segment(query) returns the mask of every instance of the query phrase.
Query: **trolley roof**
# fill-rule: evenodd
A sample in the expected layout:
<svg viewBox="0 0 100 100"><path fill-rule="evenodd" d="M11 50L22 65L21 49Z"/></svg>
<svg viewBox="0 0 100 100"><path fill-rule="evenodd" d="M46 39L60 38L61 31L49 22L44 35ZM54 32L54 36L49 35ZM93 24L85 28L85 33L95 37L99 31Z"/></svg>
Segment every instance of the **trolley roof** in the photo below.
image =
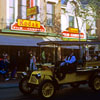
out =
<svg viewBox="0 0 100 100"><path fill-rule="evenodd" d="M39 45L54 45L61 46L74 45L87 45L85 44L92 45L100 45L100 41L43 41L45 42L40 42L36 44Z"/></svg>

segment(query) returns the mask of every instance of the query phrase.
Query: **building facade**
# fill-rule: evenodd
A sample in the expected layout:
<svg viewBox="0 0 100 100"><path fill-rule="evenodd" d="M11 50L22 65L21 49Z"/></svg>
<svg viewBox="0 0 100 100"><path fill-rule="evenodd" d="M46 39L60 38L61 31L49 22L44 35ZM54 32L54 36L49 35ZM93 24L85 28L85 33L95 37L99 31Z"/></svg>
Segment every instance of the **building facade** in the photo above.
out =
<svg viewBox="0 0 100 100"><path fill-rule="evenodd" d="M86 41L91 40L89 41L93 40L97 40L97 39L98 36L96 36L100 34L96 33L100 30L97 29L98 20L97 22L95 17L92 16L96 16L96 12L93 12L89 5L88 4L88 0L82 1L84 0L62 0L61 11L61 31L62 31L64 36L64 40L82 40L82 41L86 40L84 41L88 40ZM78 33L80 34L68 34L70 33L64 31L69 28L78 28L79 32ZM70 36L67 35L72 35L72 37ZM63 21L64 20L66 21Z"/></svg>
<svg viewBox="0 0 100 100"><path fill-rule="evenodd" d="M83 19L77 15L76 17L75 12L76 7L73 6L75 5L72 5L71 1L73 0L63 0L61 7L61 29L63 36L63 40L74 41L74 40L77 41L86 41L86 23L84 23ZM70 30L71 28L72 32L70 34ZM75 2L77 2L76 0Z"/></svg>
<svg viewBox="0 0 100 100"><path fill-rule="evenodd" d="M27 59L27 54L31 49L34 53L35 51L37 63L40 62L40 55L39 48L37 45L38 42L46 41L61 40L59 37L60 36L59 33L61 33L61 28L60 30L61 24L61 13L60 15L61 9L61 4L60 0L0 0L0 57L2 57L2 55L4 52L8 53L10 59L14 59L14 56L17 64L18 70L25 70L25 67L28 66L24 63ZM53 55L53 51L52 48L47 48L43 47L46 48L41 51L45 51L45 56L48 57L48 55L51 57L52 61L47 58L46 57L45 62L53 62L54 59L52 55ZM11 60L11 65L13 69L13 67L12 62ZM49 50L49 53L46 52Z"/></svg>

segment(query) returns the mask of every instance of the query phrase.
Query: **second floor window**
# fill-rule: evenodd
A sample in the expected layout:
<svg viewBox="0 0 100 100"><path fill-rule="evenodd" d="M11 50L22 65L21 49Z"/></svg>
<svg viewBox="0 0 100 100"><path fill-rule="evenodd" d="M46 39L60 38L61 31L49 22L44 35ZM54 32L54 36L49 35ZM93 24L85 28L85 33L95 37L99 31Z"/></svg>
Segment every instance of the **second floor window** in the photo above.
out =
<svg viewBox="0 0 100 100"><path fill-rule="evenodd" d="M26 0L18 0L18 18L22 19L26 19Z"/></svg>
<svg viewBox="0 0 100 100"><path fill-rule="evenodd" d="M48 3L47 4L47 25L52 26L54 21L54 4Z"/></svg>
<svg viewBox="0 0 100 100"><path fill-rule="evenodd" d="M22 14L21 15L22 19L26 19L26 0L22 0L21 3L21 12Z"/></svg>
<svg viewBox="0 0 100 100"><path fill-rule="evenodd" d="M74 27L74 16L69 16L69 27Z"/></svg>
<svg viewBox="0 0 100 100"><path fill-rule="evenodd" d="M27 16L27 8L31 8L35 6L37 6L37 0L19 0L18 3L19 1L18 5L19 4L18 10L19 8L18 13L19 14L18 17L22 19L36 20L37 16L38 15L33 15Z"/></svg>
<svg viewBox="0 0 100 100"><path fill-rule="evenodd" d="M10 4L9 2L9 19L10 23L13 23L15 15L14 17L14 15L15 11L14 13L15 9L15 1L13 0L9 0Z"/></svg>

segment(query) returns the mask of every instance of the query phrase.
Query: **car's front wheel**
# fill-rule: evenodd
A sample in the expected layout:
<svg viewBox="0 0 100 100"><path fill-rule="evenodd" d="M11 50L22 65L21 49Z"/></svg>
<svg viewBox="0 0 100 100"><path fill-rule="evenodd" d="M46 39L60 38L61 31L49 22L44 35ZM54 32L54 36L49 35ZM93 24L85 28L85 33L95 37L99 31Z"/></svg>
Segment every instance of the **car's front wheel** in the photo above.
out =
<svg viewBox="0 0 100 100"><path fill-rule="evenodd" d="M55 88L53 82L49 80L46 80L44 81L40 84L38 92L40 97L45 98L43 99L48 99L52 97L53 97L53 96L55 93Z"/></svg>
<svg viewBox="0 0 100 100"><path fill-rule="evenodd" d="M31 94L33 92L34 88L29 85L28 82L29 78L25 77L19 82L19 87L20 91L24 94Z"/></svg>

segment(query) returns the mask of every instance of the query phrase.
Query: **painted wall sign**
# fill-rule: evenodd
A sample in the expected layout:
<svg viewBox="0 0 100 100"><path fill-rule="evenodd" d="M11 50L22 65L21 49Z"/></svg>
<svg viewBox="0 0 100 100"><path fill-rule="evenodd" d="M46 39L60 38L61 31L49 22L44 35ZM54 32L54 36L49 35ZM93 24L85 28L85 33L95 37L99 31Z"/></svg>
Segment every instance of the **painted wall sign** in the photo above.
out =
<svg viewBox="0 0 100 100"><path fill-rule="evenodd" d="M25 31L39 32L46 32L46 30L44 26L39 24L41 23L37 21L25 20L21 19L23 20L19 19L18 22L14 22L11 26L11 30Z"/></svg>
<svg viewBox="0 0 100 100"><path fill-rule="evenodd" d="M35 15L38 14L38 8L39 7L35 6L31 8L27 8L27 16Z"/></svg>
<svg viewBox="0 0 100 100"><path fill-rule="evenodd" d="M36 28L40 28L40 22L39 21L27 20L22 19L18 19L18 26L25 27L31 27Z"/></svg>
<svg viewBox="0 0 100 100"><path fill-rule="evenodd" d="M66 31L63 31L62 33L63 37L70 38L78 38L79 40L79 34L80 34L80 38L83 39L84 37L84 33L71 33Z"/></svg>

